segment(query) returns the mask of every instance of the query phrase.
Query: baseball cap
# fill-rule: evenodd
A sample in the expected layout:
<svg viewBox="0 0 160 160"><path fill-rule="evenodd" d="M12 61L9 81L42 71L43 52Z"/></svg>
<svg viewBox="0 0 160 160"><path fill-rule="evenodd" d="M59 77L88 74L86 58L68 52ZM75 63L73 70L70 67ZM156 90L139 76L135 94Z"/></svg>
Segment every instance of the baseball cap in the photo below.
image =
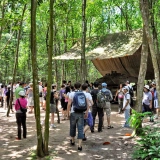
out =
<svg viewBox="0 0 160 160"><path fill-rule="evenodd" d="M149 88L150 90L149 85L146 85L143 87L149 90Z"/></svg>
<svg viewBox="0 0 160 160"><path fill-rule="evenodd" d="M156 85L156 84L153 80L152 85Z"/></svg>
<svg viewBox="0 0 160 160"><path fill-rule="evenodd" d="M102 87L106 87L108 85L105 83L106 82L102 83Z"/></svg>

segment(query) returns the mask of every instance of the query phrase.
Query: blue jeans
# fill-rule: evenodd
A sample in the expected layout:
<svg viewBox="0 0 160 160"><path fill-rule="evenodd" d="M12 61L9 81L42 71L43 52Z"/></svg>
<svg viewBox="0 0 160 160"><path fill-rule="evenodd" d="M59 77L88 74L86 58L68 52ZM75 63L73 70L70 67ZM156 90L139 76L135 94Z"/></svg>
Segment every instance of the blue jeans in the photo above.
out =
<svg viewBox="0 0 160 160"><path fill-rule="evenodd" d="M83 139L84 137L83 128L84 130L84 113L82 112L83 113L79 113L73 112L75 113L71 113L70 116L70 135L71 137L75 137L76 135L76 126L77 124L78 134L78 139Z"/></svg>
<svg viewBox="0 0 160 160"><path fill-rule="evenodd" d="M130 117L130 109L125 109L124 113L125 119L125 125L123 126L128 127L129 127L129 122L128 121Z"/></svg>

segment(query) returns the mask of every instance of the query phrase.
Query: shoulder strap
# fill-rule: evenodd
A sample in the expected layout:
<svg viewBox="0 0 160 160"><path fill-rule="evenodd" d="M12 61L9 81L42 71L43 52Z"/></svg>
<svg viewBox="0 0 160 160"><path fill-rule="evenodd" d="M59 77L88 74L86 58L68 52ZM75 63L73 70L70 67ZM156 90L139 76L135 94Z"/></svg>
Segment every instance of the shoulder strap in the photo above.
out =
<svg viewBox="0 0 160 160"><path fill-rule="evenodd" d="M20 107L21 108L22 108L20 102L18 98L17 101L18 99L18 103Z"/></svg>

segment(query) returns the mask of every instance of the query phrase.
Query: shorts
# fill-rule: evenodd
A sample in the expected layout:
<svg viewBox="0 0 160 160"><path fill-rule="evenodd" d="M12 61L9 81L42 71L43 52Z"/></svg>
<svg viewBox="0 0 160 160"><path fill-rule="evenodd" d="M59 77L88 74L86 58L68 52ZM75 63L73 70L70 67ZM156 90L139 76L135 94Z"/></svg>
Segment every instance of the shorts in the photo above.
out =
<svg viewBox="0 0 160 160"><path fill-rule="evenodd" d="M50 113L56 113L56 105L54 104L50 104Z"/></svg>
<svg viewBox="0 0 160 160"><path fill-rule="evenodd" d="M158 101L158 99L154 100L154 108L159 108Z"/></svg>
<svg viewBox="0 0 160 160"><path fill-rule="evenodd" d="M111 113L111 107L110 102L106 102L106 108L104 108L104 112L106 112L107 117L110 117Z"/></svg>
<svg viewBox="0 0 160 160"><path fill-rule="evenodd" d="M33 97L29 97L28 99L28 103L27 106L34 106L34 102Z"/></svg>
<svg viewBox="0 0 160 160"><path fill-rule="evenodd" d="M43 97L39 97L39 102L42 103L43 101Z"/></svg>

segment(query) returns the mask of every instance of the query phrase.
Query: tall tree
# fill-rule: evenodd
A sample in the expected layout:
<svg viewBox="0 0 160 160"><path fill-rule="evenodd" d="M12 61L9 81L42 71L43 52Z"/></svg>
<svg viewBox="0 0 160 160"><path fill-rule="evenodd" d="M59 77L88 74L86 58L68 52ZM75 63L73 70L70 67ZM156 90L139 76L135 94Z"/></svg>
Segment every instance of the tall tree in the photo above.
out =
<svg viewBox="0 0 160 160"><path fill-rule="evenodd" d="M40 119L40 113L39 100L39 96L38 79L37 61L37 49L36 32L36 14L37 4L37 0L32 0L31 3L31 50L32 66L33 82L33 86L34 102L34 106L36 122L37 136L37 156L42 157L44 156L43 147L43 140L41 128Z"/></svg>
<svg viewBox="0 0 160 160"><path fill-rule="evenodd" d="M18 36L17 34L18 39L16 48L15 59L13 73L12 77L11 92L11 96L7 112L7 118L9 115L10 111L12 104L13 97L12 99L13 95L13 84L14 84L17 71L18 60L19 52L19 48L21 37L22 27L24 15L26 8L26 4L25 4L23 9L22 16L20 23L20 27L18 31Z"/></svg>
<svg viewBox="0 0 160 160"><path fill-rule="evenodd" d="M153 40L153 34L151 33L149 19L147 16L147 13L149 9L149 5L148 0L140 0L140 5L142 16L143 21L146 34L147 39L149 46L152 60L154 71L155 78L157 91L158 95L160 95L160 80L159 82L160 75L158 66L158 62L157 59L156 54L160 54L155 52L158 50L155 50L155 48ZM160 105L160 97L158 100L158 101Z"/></svg>
<svg viewBox="0 0 160 160"><path fill-rule="evenodd" d="M48 76L47 91L46 108L45 122L45 126L44 141L44 151L45 155L48 155L49 154L48 149L49 133L49 121L50 105L51 88L52 78L52 63L53 47L53 6L54 0L50 0L50 17L49 34L49 42L48 59Z"/></svg>
<svg viewBox="0 0 160 160"><path fill-rule="evenodd" d="M85 79L86 80L87 73L86 64L85 51L86 37L86 12L85 14L86 8L86 0L82 0L82 33L81 48L81 80L83 83Z"/></svg>

